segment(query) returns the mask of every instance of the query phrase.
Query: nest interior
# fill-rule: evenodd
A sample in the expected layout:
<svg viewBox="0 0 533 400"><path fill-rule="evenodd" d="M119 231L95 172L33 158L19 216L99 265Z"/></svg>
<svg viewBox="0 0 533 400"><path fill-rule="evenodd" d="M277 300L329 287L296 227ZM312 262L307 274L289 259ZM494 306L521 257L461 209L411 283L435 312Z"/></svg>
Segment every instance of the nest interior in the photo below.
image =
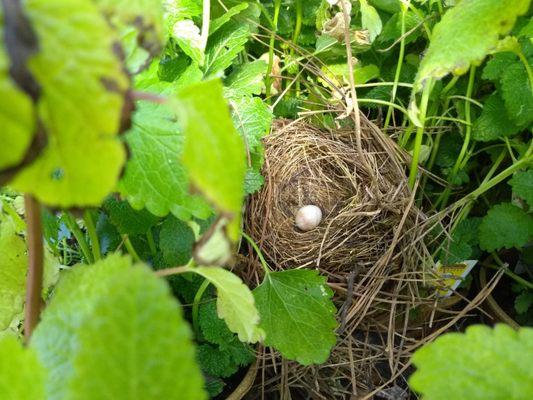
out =
<svg viewBox="0 0 533 400"><path fill-rule="evenodd" d="M350 271L357 266L362 272L371 268L392 243L396 229L410 200L410 193L406 186L403 171L392 159L390 153L393 149L384 149L381 142L367 136L365 141L366 159L359 156L353 130L325 131L301 121L279 120L274 124L272 134L264 139L265 161L263 172L266 180L263 190L251 197L248 208L247 230L260 245L261 249L277 268L319 267L330 275ZM318 227L310 231L300 231L295 225L295 214L303 205L316 205L322 210L323 218Z"/></svg>
<svg viewBox="0 0 533 400"><path fill-rule="evenodd" d="M272 133L264 139L265 159L263 170L265 181L263 188L249 199L244 228L256 242L274 269L305 268L318 268L335 292L334 300L338 309L338 341L325 365L305 367L284 359L271 350L264 350L260 360L259 381L248 398L307 398L328 399L361 398L403 398L408 395L406 377L412 352L425 342L451 326L482 301L482 296L461 309L451 310L436 301L432 291L423 290L423 285L429 278L426 272L433 262L424 242L431 221L414 204L414 197L408 187L405 172L406 156L397 148L395 143L362 115L361 140L359 145L353 128L332 130L320 129L304 121L277 120L273 125ZM318 228L303 233L295 225L295 214L300 207L311 204L320 207L324 216ZM262 270L256 256L250 251L242 277L251 285L260 283Z"/></svg>

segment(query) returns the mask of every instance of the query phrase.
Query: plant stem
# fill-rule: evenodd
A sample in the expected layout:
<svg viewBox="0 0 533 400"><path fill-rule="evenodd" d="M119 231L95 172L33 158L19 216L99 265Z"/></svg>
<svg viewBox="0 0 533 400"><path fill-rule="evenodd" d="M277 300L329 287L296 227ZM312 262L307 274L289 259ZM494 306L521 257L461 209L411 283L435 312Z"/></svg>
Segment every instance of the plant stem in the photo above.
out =
<svg viewBox="0 0 533 400"><path fill-rule="evenodd" d="M101 254L99 240L93 219L90 210L86 210L84 213L84 218L85 224L91 243L92 253L95 262L101 259Z"/></svg>
<svg viewBox="0 0 533 400"><path fill-rule="evenodd" d="M530 86L530 90L533 91L533 72L529 63L527 59L521 50L516 52L515 52L523 64L525 68L528 75L528 78Z"/></svg>
<svg viewBox="0 0 533 400"><path fill-rule="evenodd" d="M400 2L402 12L401 15L401 34L400 47L395 76L391 94L391 98L390 102L393 103L395 102L397 90L401 72L404 57L405 47L405 37L404 39L405 31L405 19L407 8ZM385 130L388 128L391 116L392 116L393 108L390 104L386 116L383 128Z"/></svg>
<svg viewBox="0 0 533 400"><path fill-rule="evenodd" d="M260 262L266 274L268 275L271 271L261 251L253 239L248 235L244 232L241 232L242 236L247 240L257 254L260 260Z"/></svg>
<svg viewBox="0 0 533 400"><path fill-rule="evenodd" d="M432 87L432 82L428 81L425 86L423 90L421 101L419 116L421 126L418 126L416 133L412 159L409 176L409 186L412 190L415 185L418 173L418 165L423 138L426 115L427 108L429 97Z"/></svg>
<svg viewBox="0 0 533 400"><path fill-rule="evenodd" d="M281 0L274 0L274 9L273 26L272 31L270 35L268 64L265 79L265 87L266 85L265 94L268 103L271 91L271 75L274 59L275 35L276 37L279 16L281 5Z"/></svg>
<svg viewBox="0 0 533 400"><path fill-rule="evenodd" d="M200 49L203 54L206 48L207 42L209 36L210 16L210 0L203 0L202 23L201 33L200 40Z"/></svg>
<svg viewBox="0 0 533 400"><path fill-rule="evenodd" d="M193 300L192 309L192 323L194 332L198 335L200 332L198 322L199 306L202 298L205 291L208 287L211 282L205 278L195 295Z"/></svg>
<svg viewBox="0 0 533 400"><path fill-rule="evenodd" d="M504 269L503 270L505 275L506 275L517 283L521 285L530 289L533 289L533 283L526 280L508 269L510 268L507 265L497 266L490 264L483 263L482 265L489 268L496 270Z"/></svg>
<svg viewBox="0 0 533 400"><path fill-rule="evenodd" d="M135 249L128 235L125 235L123 236L124 244L128 252L136 262L141 262L142 260Z"/></svg>
<svg viewBox="0 0 533 400"><path fill-rule="evenodd" d="M149 246L150 252L153 257L155 257L157 253L157 249L155 243L155 242L151 226L146 233L147 241Z"/></svg>
<svg viewBox="0 0 533 400"><path fill-rule="evenodd" d="M24 197L27 222L28 258L29 262L26 286L25 317L24 324L24 333L26 342L28 342L36 325L38 324L41 310L43 305L42 296L43 267L44 261L41 214L40 205L36 199L27 193Z"/></svg>
<svg viewBox="0 0 533 400"><path fill-rule="evenodd" d="M68 228L73 234L77 241L84 258L87 263L90 264L94 262L89 246L87 242L84 234L79 227L74 217L70 213L66 212L63 214L63 218Z"/></svg>

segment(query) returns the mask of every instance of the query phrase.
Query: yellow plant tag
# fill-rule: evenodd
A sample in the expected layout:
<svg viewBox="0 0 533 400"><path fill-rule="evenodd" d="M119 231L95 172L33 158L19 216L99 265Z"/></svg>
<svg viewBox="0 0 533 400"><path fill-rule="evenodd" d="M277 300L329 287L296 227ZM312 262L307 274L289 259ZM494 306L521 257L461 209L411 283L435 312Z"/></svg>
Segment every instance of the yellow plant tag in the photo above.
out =
<svg viewBox="0 0 533 400"><path fill-rule="evenodd" d="M439 260L434 268L434 272L437 276L437 284L436 282L438 296L444 298L451 296L455 290L476 264L478 260L466 260L460 263L446 265L442 265Z"/></svg>

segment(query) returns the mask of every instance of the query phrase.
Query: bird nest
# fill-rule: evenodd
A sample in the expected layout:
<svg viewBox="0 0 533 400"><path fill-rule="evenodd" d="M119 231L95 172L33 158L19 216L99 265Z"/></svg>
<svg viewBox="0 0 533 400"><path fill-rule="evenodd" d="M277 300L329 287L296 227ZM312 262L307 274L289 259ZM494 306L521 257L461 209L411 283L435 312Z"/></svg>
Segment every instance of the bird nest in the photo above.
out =
<svg viewBox="0 0 533 400"><path fill-rule="evenodd" d="M427 273L433 265L433 260L423 240L432 227L430 221L414 204L414 197L408 186L405 174L406 157L391 140L361 114L362 123L359 143L353 127L334 129L320 129L304 121L277 120L273 125L272 133L264 139L264 187L250 197L246 209L245 229L258 245L273 269L315 268L328 278L328 283L335 293L334 300L338 309L337 343L326 364L304 367L282 358L271 350L264 350L260 360L261 380L249 398L291 398L344 399L356 393L362 398L388 396L397 392L406 393L406 376L412 352L425 342L454 324L466 313L465 309L450 310L435 298L434 292L423 287L432 277ZM317 227L309 231L301 231L296 225L295 217L299 209L307 204L321 208L323 218ZM261 282L262 272L257 256L250 251L243 269L243 279L252 285ZM470 310L481 302L481 297L466 308Z"/></svg>
<svg viewBox="0 0 533 400"><path fill-rule="evenodd" d="M383 140L373 137L370 122L363 125L364 157L359 154L353 129L344 129L333 131L321 130L304 122L277 120L271 134L264 139L265 159L263 173L266 180L263 189L251 197L248 207L247 229L252 238L259 243L263 252L277 268L318 267L331 275L358 269L361 273L371 268L391 245L398 233L397 229L410 203L410 192L407 187L403 168L390 154L395 152L394 147L385 148ZM302 231L295 224L295 216L299 209L306 205L315 205L321 209L323 217L319 225L310 231Z"/></svg>

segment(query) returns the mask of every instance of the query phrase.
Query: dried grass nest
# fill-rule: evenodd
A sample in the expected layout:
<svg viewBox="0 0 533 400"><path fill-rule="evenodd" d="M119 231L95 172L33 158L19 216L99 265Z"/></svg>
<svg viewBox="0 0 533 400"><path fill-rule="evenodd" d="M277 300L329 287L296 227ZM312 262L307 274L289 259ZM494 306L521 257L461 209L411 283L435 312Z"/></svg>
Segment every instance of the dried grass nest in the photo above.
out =
<svg viewBox="0 0 533 400"><path fill-rule="evenodd" d="M370 269L391 245L404 214L410 203L410 192L407 187L404 172L392 144L372 135L370 122L363 124L364 160L358 152L353 128L333 131L322 130L302 121L277 120L273 126L272 133L264 139L265 157L263 172L265 184L261 191L251 197L247 211L247 231L260 246L262 251L277 268L318 267L331 275L350 271L357 267L361 273ZM318 227L305 233L295 226L295 214L303 205L316 205L322 210L323 218Z"/></svg>
<svg viewBox="0 0 533 400"><path fill-rule="evenodd" d="M394 142L361 114L361 152L358 145L354 128L320 129L304 120L276 120L271 134L264 138L265 160L263 171L265 183L262 189L250 197L246 210L245 229L258 245L273 269L318 268L335 292L334 300L338 309L338 340L326 364L305 367L284 359L271 350L264 350L259 359L258 381L247 398L299 398L334 399L357 398L407 398L406 373L412 352L429 339L451 326L482 301L482 296L463 309L441 313L443 305L437 302L431 291L421 290L433 262L424 242L424 238L431 225L428 218L414 206L414 197L408 187L405 171L407 159ZM302 232L295 225L295 214L300 207L311 204L320 207L323 214L322 223L312 231ZM262 270L256 255L250 250L243 271L243 279L253 286L261 281Z"/></svg>

